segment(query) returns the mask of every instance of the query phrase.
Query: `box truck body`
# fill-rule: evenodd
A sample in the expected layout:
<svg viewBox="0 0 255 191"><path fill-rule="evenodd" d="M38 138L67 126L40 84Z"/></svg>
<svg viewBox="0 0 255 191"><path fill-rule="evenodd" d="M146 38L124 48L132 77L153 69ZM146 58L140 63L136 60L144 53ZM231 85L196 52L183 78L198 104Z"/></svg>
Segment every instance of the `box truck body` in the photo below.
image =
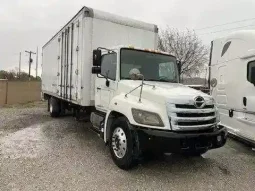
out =
<svg viewBox="0 0 255 191"><path fill-rule="evenodd" d="M248 141L251 143L255 143L255 86L254 88L255 80L255 30L245 30L232 33L224 37L212 41L210 68L211 91L212 95L216 101L220 114L221 120L221 124L227 127L230 133Z"/></svg>
<svg viewBox="0 0 255 191"><path fill-rule="evenodd" d="M158 27L155 25L129 19L85 7L66 25L48 42L43 46L42 91L51 95L53 95L77 104L83 106L93 106L95 97L94 80L95 76L91 74L92 60L92 50L101 47L111 47L119 45L130 45L143 48L157 49Z"/></svg>
<svg viewBox="0 0 255 191"><path fill-rule="evenodd" d="M151 151L159 153L166 152L179 152L191 155L200 155L211 149L222 147L226 142L226 129L219 125L218 113L212 97L199 91L185 86L179 83L179 68L175 56L157 50L158 30L156 25L146 23L129 19L85 7L43 47L42 93L48 101L48 109L52 117L56 117L67 110L72 110L74 115L78 120L83 115L89 117L92 127L109 146L113 161L122 169L129 169L144 152Z"/></svg>

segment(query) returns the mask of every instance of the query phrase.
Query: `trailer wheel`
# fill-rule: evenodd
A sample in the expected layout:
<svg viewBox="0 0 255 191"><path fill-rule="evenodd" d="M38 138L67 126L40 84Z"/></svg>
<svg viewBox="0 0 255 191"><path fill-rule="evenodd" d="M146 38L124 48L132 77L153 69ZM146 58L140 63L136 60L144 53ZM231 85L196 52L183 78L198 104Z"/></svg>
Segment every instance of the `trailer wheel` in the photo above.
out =
<svg viewBox="0 0 255 191"><path fill-rule="evenodd" d="M49 100L49 104L50 116L53 117L58 117L60 114L60 105L59 100L53 97L52 96Z"/></svg>
<svg viewBox="0 0 255 191"><path fill-rule="evenodd" d="M110 151L111 155L114 162L118 167L122 169L127 170L133 167L135 163L136 158L134 149L135 150L134 141L131 130L130 130L128 122L126 118L124 117L120 117L115 120L114 121L112 126L111 128L110 145L109 143Z"/></svg>

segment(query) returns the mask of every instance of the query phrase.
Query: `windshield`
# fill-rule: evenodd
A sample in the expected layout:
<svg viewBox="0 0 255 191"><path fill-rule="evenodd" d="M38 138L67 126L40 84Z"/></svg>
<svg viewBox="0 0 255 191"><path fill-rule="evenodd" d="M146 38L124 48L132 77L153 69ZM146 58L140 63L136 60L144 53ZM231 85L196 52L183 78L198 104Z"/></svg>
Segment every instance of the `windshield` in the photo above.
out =
<svg viewBox="0 0 255 191"><path fill-rule="evenodd" d="M158 81L171 82L178 83L178 71L176 63L176 58L172 56L157 53L131 49L122 49L121 51L120 68L120 75L121 79L130 79L130 75L129 74L130 70L134 69L138 69L140 73L144 75L144 80L151 81Z"/></svg>

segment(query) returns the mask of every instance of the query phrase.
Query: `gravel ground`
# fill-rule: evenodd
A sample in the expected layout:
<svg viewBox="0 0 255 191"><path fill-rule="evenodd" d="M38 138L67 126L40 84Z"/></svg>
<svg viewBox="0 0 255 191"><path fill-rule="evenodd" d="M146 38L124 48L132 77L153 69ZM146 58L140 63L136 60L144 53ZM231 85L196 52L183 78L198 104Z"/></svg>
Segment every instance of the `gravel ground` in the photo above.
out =
<svg viewBox="0 0 255 191"><path fill-rule="evenodd" d="M158 159L146 161L129 171L123 171L113 164L108 148L104 146L103 141L93 132L87 128L89 124L75 121L71 116L67 116L56 119L52 119L47 112L45 104L38 103L34 104L11 107L0 108L0 190L81 190L239 190L254 190L255 182L255 152L250 148L242 144L229 139L226 145L222 148L210 151L202 156L193 158L186 158L179 155L170 154Z"/></svg>

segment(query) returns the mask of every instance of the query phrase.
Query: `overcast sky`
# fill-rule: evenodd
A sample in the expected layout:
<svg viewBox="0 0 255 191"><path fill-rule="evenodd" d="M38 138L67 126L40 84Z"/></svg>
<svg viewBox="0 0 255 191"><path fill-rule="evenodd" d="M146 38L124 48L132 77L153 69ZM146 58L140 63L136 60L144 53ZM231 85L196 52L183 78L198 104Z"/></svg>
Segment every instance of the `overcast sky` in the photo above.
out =
<svg viewBox="0 0 255 191"><path fill-rule="evenodd" d="M31 0L0 0L0 69L10 70L18 66L19 52L22 52L22 70L28 70L28 56L23 52L26 50L36 51L37 45L39 49L75 14L85 5L86 6L105 11L159 25L161 27L168 26L182 30L186 28L193 29L198 29L210 26L241 20L255 18L255 0L162 0L85 0ZM216 32L222 30L240 27L241 26L254 25L251 27L245 27L244 29L254 28L255 30L255 19L239 23L212 28L205 30L196 30L197 33L205 43L209 44L211 40L219 36L222 36L232 31ZM32 67L34 73L35 63ZM38 60L41 61L41 55Z"/></svg>

